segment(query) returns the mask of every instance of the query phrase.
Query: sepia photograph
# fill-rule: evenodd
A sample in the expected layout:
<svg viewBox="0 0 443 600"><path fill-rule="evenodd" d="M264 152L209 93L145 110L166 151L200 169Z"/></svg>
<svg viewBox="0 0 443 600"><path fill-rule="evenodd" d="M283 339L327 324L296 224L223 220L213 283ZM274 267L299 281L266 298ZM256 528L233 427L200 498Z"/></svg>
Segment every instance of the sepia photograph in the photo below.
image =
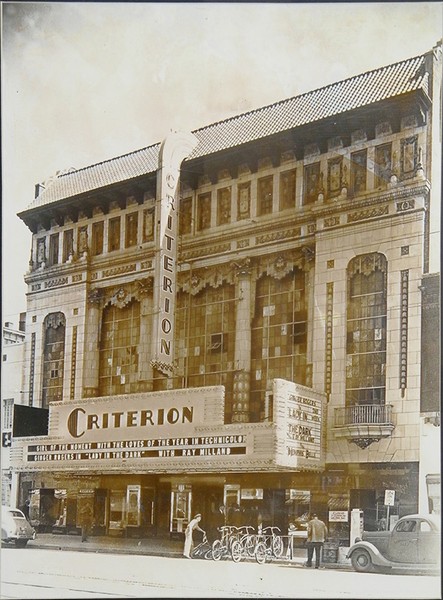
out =
<svg viewBox="0 0 443 600"><path fill-rule="evenodd" d="M0 599L177 598L441 599L441 256L443 2L36 2L1 1L2 265L1 497Z"/></svg>

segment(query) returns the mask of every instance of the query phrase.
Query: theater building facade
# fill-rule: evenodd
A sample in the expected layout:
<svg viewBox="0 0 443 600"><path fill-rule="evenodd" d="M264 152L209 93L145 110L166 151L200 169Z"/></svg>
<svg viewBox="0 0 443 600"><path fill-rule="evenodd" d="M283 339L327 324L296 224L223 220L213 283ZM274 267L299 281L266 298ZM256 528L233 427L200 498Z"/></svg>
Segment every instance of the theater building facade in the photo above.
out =
<svg viewBox="0 0 443 600"><path fill-rule="evenodd" d="M331 535L348 544L350 510L361 508L366 528L375 529L387 514L386 491L393 492L390 518L419 510L420 449L423 409L421 373L421 281L431 271L431 216L440 199L431 182L439 167L434 155L440 107L441 45L428 53L186 133L173 133L163 142L79 170L69 169L36 188L35 200L19 216L33 233L29 271L24 275L28 288L24 384L30 407L48 410L48 428L45 434L13 438L10 461L17 480L17 504L30 497L30 518L40 529L76 530L86 504L93 512L95 533L141 536L182 532L193 513L201 511L205 528L213 532L223 521L256 525L258 520L285 528L314 510L327 522Z"/></svg>

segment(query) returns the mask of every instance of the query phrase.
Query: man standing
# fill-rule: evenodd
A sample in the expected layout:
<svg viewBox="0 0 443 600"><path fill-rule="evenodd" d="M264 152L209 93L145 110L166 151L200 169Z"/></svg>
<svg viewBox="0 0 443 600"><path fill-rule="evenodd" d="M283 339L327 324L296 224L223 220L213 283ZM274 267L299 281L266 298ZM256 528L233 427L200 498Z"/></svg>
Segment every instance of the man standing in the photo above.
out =
<svg viewBox="0 0 443 600"><path fill-rule="evenodd" d="M307 548L308 554L306 566L308 567L312 567L312 560L314 551L315 549L315 568L318 569L320 565L320 557L322 548L327 536L328 532L327 528L324 522L319 519L316 514L312 514L312 519L308 522L307 535Z"/></svg>
<svg viewBox="0 0 443 600"><path fill-rule="evenodd" d="M191 558L190 554L193 547L193 531L196 529L204 534L206 532L199 527L199 523L202 517L201 514L196 514L192 520L188 524L185 531L185 542L184 546L183 555L188 558Z"/></svg>

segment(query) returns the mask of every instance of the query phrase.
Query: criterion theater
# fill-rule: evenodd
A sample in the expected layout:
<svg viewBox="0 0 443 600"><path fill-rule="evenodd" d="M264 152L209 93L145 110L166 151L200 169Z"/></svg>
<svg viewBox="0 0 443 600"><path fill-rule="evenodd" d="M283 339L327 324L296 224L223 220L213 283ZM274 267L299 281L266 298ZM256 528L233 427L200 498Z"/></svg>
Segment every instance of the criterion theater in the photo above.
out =
<svg viewBox="0 0 443 600"><path fill-rule="evenodd" d="M315 511L341 545L349 544L350 510L360 508L365 529L378 529L380 521L425 509L439 511L439 497L429 497L428 478L440 469L420 459L424 445L439 432L437 375L431 369L437 358L435 283L440 276L433 265L433 244L440 203L441 43L426 53L188 132L173 132L159 143L83 168L65 170L35 188L35 197L19 216L32 233L27 289L26 336L23 375L23 402L33 414L45 415L40 431L22 432L15 422L11 451L11 484L18 506L30 498L30 520L40 531L77 531L86 504L93 510L94 534L142 537L181 534L196 511L209 533L224 523L279 526L285 534L290 523L305 523L308 514Z"/></svg>

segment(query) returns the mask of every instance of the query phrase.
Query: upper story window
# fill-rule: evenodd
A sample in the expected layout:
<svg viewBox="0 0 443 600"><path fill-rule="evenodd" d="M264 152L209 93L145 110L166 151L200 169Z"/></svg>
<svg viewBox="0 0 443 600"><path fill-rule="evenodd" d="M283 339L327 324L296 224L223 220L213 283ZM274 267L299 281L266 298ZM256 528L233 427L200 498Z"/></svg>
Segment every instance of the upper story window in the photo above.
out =
<svg viewBox="0 0 443 600"><path fill-rule="evenodd" d="M392 143L386 143L375 148L374 166L375 174L375 188L380 188L385 189L390 180L392 167Z"/></svg>
<svg viewBox="0 0 443 600"><path fill-rule="evenodd" d="M238 184L238 201L237 214L239 220L249 218L250 216L250 182Z"/></svg>
<svg viewBox="0 0 443 600"><path fill-rule="evenodd" d="M59 234L57 233L50 236L49 247L49 258L48 262L50 266L54 265L58 263L59 255Z"/></svg>
<svg viewBox="0 0 443 600"><path fill-rule="evenodd" d="M179 207L179 234L181 235L188 234L192 232L192 197L188 197L181 199Z"/></svg>
<svg viewBox="0 0 443 600"><path fill-rule="evenodd" d="M126 248L134 246L137 244L138 224L138 212L133 212L126 215L125 228L125 246Z"/></svg>
<svg viewBox="0 0 443 600"><path fill-rule="evenodd" d="M211 193L198 195L197 218L198 228L200 231L205 230L210 228L211 222Z"/></svg>
<svg viewBox="0 0 443 600"><path fill-rule="evenodd" d="M386 369L387 307L387 262L385 256L378 253L356 256L349 264L347 272L348 286L347 321L346 406L372 404L385 404Z"/></svg>
<svg viewBox="0 0 443 600"><path fill-rule="evenodd" d="M154 241L155 210L154 206L150 208L143 211L143 221L142 242L144 243Z"/></svg>
<svg viewBox="0 0 443 600"><path fill-rule="evenodd" d="M65 316L60 312L49 314L44 321L44 338L43 363L42 408L48 408L50 402L62 400L63 392L64 363L65 345Z"/></svg>
<svg viewBox="0 0 443 600"><path fill-rule="evenodd" d="M258 181L258 199L258 212L257 210L259 216L272 213L273 201L273 176L267 176L269 177L260 178Z"/></svg>
<svg viewBox="0 0 443 600"><path fill-rule="evenodd" d="M361 151L355 152L351 154L351 193L356 195L362 192L366 191L367 163L367 149Z"/></svg>
<svg viewBox="0 0 443 600"><path fill-rule="evenodd" d="M221 225L225 224L230 223L231 219L231 187L223 188L217 191L217 225Z"/></svg>
<svg viewBox="0 0 443 600"><path fill-rule="evenodd" d="M313 203L317 201L320 190L320 163L318 162L305 166L304 171L304 204L309 204Z"/></svg>
<svg viewBox="0 0 443 600"><path fill-rule="evenodd" d="M401 140L401 178L406 179L414 176L416 171L418 160L418 136L412 136Z"/></svg>
<svg viewBox="0 0 443 600"><path fill-rule="evenodd" d="M296 173L295 169L287 171L280 173L280 210L291 209L295 207L296 195Z"/></svg>
<svg viewBox="0 0 443 600"><path fill-rule="evenodd" d="M334 197L340 194L341 190L342 178L342 157L338 157L328 161L328 197Z"/></svg>
<svg viewBox="0 0 443 600"><path fill-rule="evenodd" d="M104 221L100 221L92 224L92 255L96 256L103 254L104 234Z"/></svg>
<svg viewBox="0 0 443 600"><path fill-rule="evenodd" d="M70 256L73 256L74 252L74 245L73 247L74 239L73 230L69 229L64 232L63 237L63 262L66 262Z"/></svg>
<svg viewBox="0 0 443 600"><path fill-rule="evenodd" d="M114 251L120 249L121 221L120 217L116 217L109 220L108 243L108 251Z"/></svg>

